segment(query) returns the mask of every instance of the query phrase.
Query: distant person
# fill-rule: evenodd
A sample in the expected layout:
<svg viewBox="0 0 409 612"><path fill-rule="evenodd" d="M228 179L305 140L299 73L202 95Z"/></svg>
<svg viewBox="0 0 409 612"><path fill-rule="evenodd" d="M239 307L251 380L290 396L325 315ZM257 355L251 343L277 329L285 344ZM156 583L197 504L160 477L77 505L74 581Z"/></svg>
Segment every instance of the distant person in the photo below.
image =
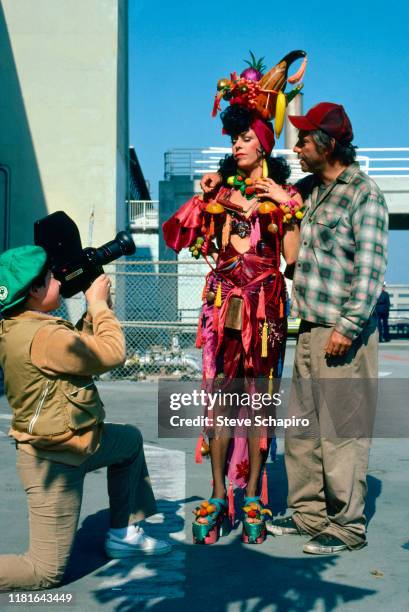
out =
<svg viewBox="0 0 409 612"><path fill-rule="evenodd" d="M379 340L381 342L390 342L389 323L390 299L390 295L386 289L386 283L384 283L383 287L376 304L376 312L378 320Z"/></svg>
<svg viewBox="0 0 409 612"><path fill-rule="evenodd" d="M0 313L4 318L0 322L0 365L4 371L5 392L12 411L10 435L15 440L17 452L17 469L27 496L30 532L30 548L25 554L0 555L0 591L42 589L56 586L60 583L70 556L79 518L85 474L107 466L110 513L110 528L105 543L107 556L114 558L167 553L172 547L167 543L148 537L138 523L145 518L156 513L157 509L146 466L141 433L132 425L104 423L105 412L92 376L106 372L122 364L125 358L125 343L120 324L110 308L110 281L106 275L99 276L86 292L87 311L76 327L67 321L47 314L60 306L60 284L48 269L46 252L39 246L25 246L9 250L0 255ZM94 544L90 533L88 545Z"/></svg>

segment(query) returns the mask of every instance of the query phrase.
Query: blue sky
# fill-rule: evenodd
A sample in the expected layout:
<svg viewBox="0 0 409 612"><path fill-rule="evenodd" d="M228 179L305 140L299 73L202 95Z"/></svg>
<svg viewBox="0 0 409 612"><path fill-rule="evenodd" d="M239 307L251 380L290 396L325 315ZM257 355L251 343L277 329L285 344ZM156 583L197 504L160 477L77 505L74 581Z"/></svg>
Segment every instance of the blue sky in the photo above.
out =
<svg viewBox="0 0 409 612"><path fill-rule="evenodd" d="M205 3L180 0L129 0L129 33L130 141L135 147L145 175L151 181L153 196L157 197L157 182L163 177L163 158L165 150L178 147L228 146L228 140L220 134L220 120L210 116L217 80L233 70L241 71L250 48L257 56L265 56L265 63L269 68L291 49L307 50L309 62L304 82L304 109L322 100L338 102L345 106L353 124L356 144L362 147L409 147L409 114L408 110L409 78L409 47L408 42L409 4L400 0L351 2L325 3L314 0L286 3L209 0ZM387 277L388 282L409 282L407 261L409 232L391 233L390 264Z"/></svg>

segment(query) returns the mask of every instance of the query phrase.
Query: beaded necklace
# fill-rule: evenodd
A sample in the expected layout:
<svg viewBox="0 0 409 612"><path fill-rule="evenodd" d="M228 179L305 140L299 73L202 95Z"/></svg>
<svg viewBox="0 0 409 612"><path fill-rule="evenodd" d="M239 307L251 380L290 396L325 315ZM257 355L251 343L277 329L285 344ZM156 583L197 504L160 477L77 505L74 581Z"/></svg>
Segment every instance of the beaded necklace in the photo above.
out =
<svg viewBox="0 0 409 612"><path fill-rule="evenodd" d="M227 184L240 191L243 196L248 200L253 199L256 195L254 184L252 179L244 177L239 174L227 178Z"/></svg>
<svg viewBox="0 0 409 612"><path fill-rule="evenodd" d="M240 191L243 196L248 200L256 197L256 193L253 179L244 176L239 173L235 175L227 178L227 184L232 187ZM262 166L262 178L268 178L268 167L267 163L265 159L263 159Z"/></svg>

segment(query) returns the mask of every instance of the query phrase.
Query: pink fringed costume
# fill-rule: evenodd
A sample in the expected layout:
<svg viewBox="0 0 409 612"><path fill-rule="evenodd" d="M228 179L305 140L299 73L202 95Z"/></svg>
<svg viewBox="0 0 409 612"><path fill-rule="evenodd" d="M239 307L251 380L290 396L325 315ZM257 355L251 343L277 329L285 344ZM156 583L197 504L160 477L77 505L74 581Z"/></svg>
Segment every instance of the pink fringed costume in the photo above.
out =
<svg viewBox="0 0 409 612"><path fill-rule="evenodd" d="M279 269L281 246L283 235L283 213L279 206L272 206L267 215L256 210L247 219L237 206L230 202L231 190L222 186L212 204L208 205L201 197L195 196L182 206L162 227L166 244L177 252L192 245L199 237L203 238L202 254L207 258L207 254L216 246L218 253L216 266L208 273L203 292L203 304L199 320L196 346L203 348L203 388L209 391L218 388L228 389L231 384L237 385L237 379L243 379L243 388L247 393L272 390L273 380L281 378L287 330L286 317L286 290L284 278ZM228 457L227 474L231 482L242 488L246 486L249 469L247 439L239 436L232 438ZM231 243L230 236L235 233L241 237L250 236L250 248L244 253L239 253ZM231 306L235 299L239 305L239 330L236 325L231 326ZM267 449L267 433L260 430L260 449ZM199 439L196 461L201 460ZM291 196L296 192L292 187L285 187ZM247 416L247 408L239 408L241 415ZM208 436L217 435L214 431L205 431Z"/></svg>

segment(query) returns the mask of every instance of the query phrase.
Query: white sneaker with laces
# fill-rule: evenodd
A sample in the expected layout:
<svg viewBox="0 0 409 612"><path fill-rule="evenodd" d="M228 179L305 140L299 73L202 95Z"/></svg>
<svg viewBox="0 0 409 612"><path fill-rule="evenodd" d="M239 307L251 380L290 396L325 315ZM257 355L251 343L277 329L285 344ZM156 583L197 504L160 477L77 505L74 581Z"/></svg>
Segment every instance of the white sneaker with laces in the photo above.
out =
<svg viewBox="0 0 409 612"><path fill-rule="evenodd" d="M155 539L145 534L144 530L140 526L135 526L135 531L133 535L125 538L121 538L108 531L105 541L105 551L107 556L111 558L121 558L151 555L159 555L169 553L172 548L171 544L165 541Z"/></svg>

